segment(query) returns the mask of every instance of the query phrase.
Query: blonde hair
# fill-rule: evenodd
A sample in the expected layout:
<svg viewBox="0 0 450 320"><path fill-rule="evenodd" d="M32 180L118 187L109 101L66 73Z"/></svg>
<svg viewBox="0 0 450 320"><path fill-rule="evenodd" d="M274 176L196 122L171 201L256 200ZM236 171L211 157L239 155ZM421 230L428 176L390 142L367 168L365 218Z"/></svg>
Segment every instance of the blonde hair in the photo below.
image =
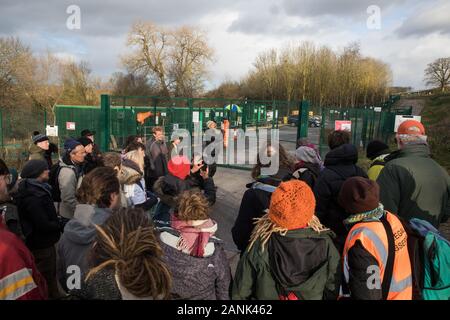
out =
<svg viewBox="0 0 450 320"><path fill-rule="evenodd" d="M254 218L255 222L254 221L255 227L251 235L250 242L247 250L251 249L257 240L261 240L261 251L263 252L268 241L273 233L278 233L284 237L289 230L285 228L279 226L270 220L268 212L265 215L260 218ZM319 219L315 215L308 224L308 227L319 233L330 230L322 225Z"/></svg>
<svg viewBox="0 0 450 320"><path fill-rule="evenodd" d="M139 152L139 150L132 150L134 151L129 151L129 152L125 154L125 158L126 158L136 163L139 167L142 172L144 171L144 156L142 156Z"/></svg>
<svg viewBox="0 0 450 320"><path fill-rule="evenodd" d="M194 190L187 190L178 196L177 201L177 210L176 215L179 219L184 221L199 220L204 220L209 218L208 212L209 210L209 206L208 201L204 195L200 191Z"/></svg>

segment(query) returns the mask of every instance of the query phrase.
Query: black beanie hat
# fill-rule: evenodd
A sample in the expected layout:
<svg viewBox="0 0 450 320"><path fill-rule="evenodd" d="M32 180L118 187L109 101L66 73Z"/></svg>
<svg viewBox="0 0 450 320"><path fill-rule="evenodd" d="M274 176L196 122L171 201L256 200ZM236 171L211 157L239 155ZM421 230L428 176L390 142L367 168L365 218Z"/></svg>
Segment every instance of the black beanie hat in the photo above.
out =
<svg viewBox="0 0 450 320"><path fill-rule="evenodd" d="M339 193L338 200L339 205L344 208L347 213L352 214L357 214L367 212L376 209L379 205L379 187L376 182L366 178L360 177L351 177L344 182Z"/></svg>
<svg viewBox="0 0 450 320"><path fill-rule="evenodd" d="M379 156L384 154L389 153L389 146L386 144L382 142L377 140L373 140L368 143L367 148L366 157L372 160Z"/></svg>
<svg viewBox="0 0 450 320"><path fill-rule="evenodd" d="M48 166L47 162L43 160L31 160L27 162L23 168L21 173L21 177L25 179L35 179L39 177L44 171L49 169Z"/></svg>
<svg viewBox="0 0 450 320"><path fill-rule="evenodd" d="M86 147L88 145L93 143L92 140L91 140L88 138L84 136L82 138L81 136L78 140L78 142L79 142L84 146L82 147Z"/></svg>

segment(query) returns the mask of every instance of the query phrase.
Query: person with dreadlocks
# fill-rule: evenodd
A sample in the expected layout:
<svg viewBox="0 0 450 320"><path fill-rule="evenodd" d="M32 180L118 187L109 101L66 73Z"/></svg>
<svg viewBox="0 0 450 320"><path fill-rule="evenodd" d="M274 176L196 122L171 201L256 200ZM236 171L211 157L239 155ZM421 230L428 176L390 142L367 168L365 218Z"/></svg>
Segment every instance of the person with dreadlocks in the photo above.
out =
<svg viewBox="0 0 450 320"><path fill-rule="evenodd" d="M69 267L74 265L79 267L83 276L89 269L88 253L94 242L96 232L95 225L101 225L108 219L111 214L112 210L120 206L120 186L116 171L108 167L100 167L95 169L85 176L77 193L77 199L79 203L76 207L73 219L65 225L64 232L58 244L58 278L63 288L66 289L67 281L70 274L67 273Z"/></svg>
<svg viewBox="0 0 450 320"><path fill-rule="evenodd" d="M173 277L173 286L172 290L173 298L192 300L228 300L231 277L230 267L221 241L213 236L217 229L217 223L209 218L209 206L206 198L201 191L187 190L177 197L177 208L171 218L171 227L159 227L161 245Z"/></svg>
<svg viewBox="0 0 450 320"><path fill-rule="evenodd" d="M170 298L171 276L169 269L163 259L163 252L156 238L153 225L142 209L122 208L113 212L110 218L101 226L96 226L96 242L90 253L90 258L94 267L90 269L80 290L71 290L70 295L75 298L90 300L158 300Z"/></svg>
<svg viewBox="0 0 450 320"><path fill-rule="evenodd" d="M340 276L339 272L340 256L332 241L333 232L323 226L315 215L315 201L313 192L305 182L298 180L290 180L279 185L272 195L268 212L263 217L256 219L255 228L251 236L250 243L239 262L235 276L232 291L232 300L252 299L263 300L309 300L336 299L339 287Z"/></svg>

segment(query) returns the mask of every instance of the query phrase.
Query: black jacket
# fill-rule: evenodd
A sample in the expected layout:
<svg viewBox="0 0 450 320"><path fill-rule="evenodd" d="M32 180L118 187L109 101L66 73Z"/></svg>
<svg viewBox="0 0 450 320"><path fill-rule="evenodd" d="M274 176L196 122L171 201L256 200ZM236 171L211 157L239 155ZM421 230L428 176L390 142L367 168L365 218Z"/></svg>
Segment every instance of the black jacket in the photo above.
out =
<svg viewBox="0 0 450 320"><path fill-rule="evenodd" d="M199 188L212 206L216 202L216 189L213 178L204 179L201 185L191 174L183 180L169 173L165 176L160 178L155 182L154 187L154 191L161 200L161 202L172 208L176 207L176 197L184 191L195 188Z"/></svg>
<svg viewBox="0 0 450 320"><path fill-rule="evenodd" d="M295 169L297 169L293 174L294 177L302 181L303 181L309 185L311 189L313 189L320 174L320 167L318 164L308 163L303 163L302 165L297 168Z"/></svg>
<svg viewBox="0 0 450 320"><path fill-rule="evenodd" d="M92 154L87 154L85 158L84 165L83 165L84 170L83 170L85 174L89 173L91 171L97 167L98 167L98 162L94 157Z"/></svg>
<svg viewBox="0 0 450 320"><path fill-rule="evenodd" d="M19 187L16 199L23 231L26 238L26 244L31 250L38 249L42 249L50 247L57 243L60 237L60 224L53 201L51 194L51 187L47 184L41 183L33 179L24 179L19 183Z"/></svg>
<svg viewBox="0 0 450 320"><path fill-rule="evenodd" d="M356 165L358 158L358 153L356 147L351 144L346 144L332 150L327 154L324 162L325 168L320 175L314 188L314 192L316 199L316 214L322 223L336 233L335 243L341 253L348 230L344 227L343 221L349 216L338 203L337 199L342 185L346 179L356 176L361 176L367 178L367 174L362 169Z"/></svg>
<svg viewBox="0 0 450 320"><path fill-rule="evenodd" d="M249 242L254 226L254 218L261 218L264 214L264 210L269 208L271 193L263 190L253 188L253 182L247 185L248 190L246 190L241 201L240 209L232 230L232 234L233 240L237 247L242 252L244 252ZM275 176L260 178L255 181L265 184L276 187L291 173L287 170L281 169Z"/></svg>

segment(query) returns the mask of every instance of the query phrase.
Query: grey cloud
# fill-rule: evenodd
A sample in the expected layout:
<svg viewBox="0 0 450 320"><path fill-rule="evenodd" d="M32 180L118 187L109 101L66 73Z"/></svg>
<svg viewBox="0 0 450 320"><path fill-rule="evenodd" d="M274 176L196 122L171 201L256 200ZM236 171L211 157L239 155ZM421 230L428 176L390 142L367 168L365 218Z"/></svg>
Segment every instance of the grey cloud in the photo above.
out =
<svg viewBox="0 0 450 320"><path fill-rule="evenodd" d="M104 36L122 34L127 32L134 21L139 20L150 20L156 23L168 25L195 24L198 19L215 10L238 5L239 1L230 3L225 0L191 0L187 1L167 0L130 0L124 1L120 0L100 1L81 0L77 1L71 0L23 1L2 0L0 16L0 34L10 34L24 30L35 30L63 33L67 31L66 22L69 15L65 12L69 5L76 4L81 8L81 30L76 31L86 36Z"/></svg>
<svg viewBox="0 0 450 320"><path fill-rule="evenodd" d="M300 1L296 0L283 0L283 6L286 14L294 16L321 16L328 15L346 17L353 16L363 16L367 15L367 8L372 5L378 6L383 10L385 10L392 6L408 2L417 2L414 0L340 0L339 1L333 0L304 0Z"/></svg>
<svg viewBox="0 0 450 320"><path fill-rule="evenodd" d="M425 36L429 34L436 33L444 35L450 35L450 3L442 1L437 5L434 5L428 10L416 12L403 22L402 24L395 32L399 37Z"/></svg>

